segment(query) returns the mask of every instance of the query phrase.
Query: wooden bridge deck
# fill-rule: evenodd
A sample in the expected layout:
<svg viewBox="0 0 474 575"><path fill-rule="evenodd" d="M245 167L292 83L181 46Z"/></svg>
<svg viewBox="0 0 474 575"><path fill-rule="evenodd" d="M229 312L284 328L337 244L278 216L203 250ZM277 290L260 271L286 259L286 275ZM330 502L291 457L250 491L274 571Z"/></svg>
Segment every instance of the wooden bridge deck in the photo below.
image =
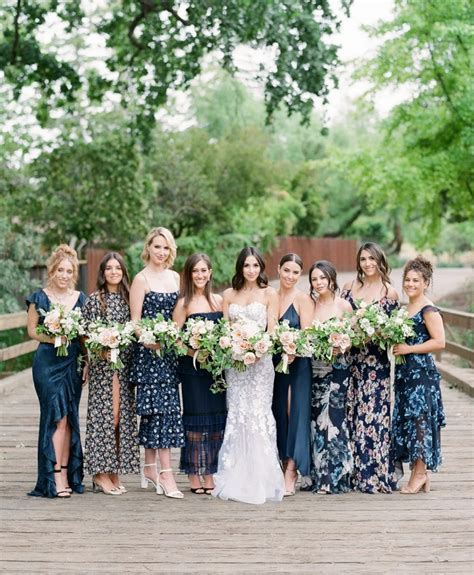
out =
<svg viewBox="0 0 474 575"><path fill-rule="evenodd" d="M254 506L216 500L211 497L192 495L186 488L186 478L179 475L179 483L185 491L185 500L177 501L154 495L153 490L141 491L137 477L125 478L129 493L119 498L91 493L89 479L85 495L75 495L69 500L51 500L26 497L35 477L38 406L32 386L24 386L1 398L0 447L1 541L0 572L8 573L365 573L472 573L473 563L473 399L454 389L443 388L448 425L443 435L444 465L441 472L432 477L432 493L413 496L349 494L325 497L303 492L278 504Z"/></svg>

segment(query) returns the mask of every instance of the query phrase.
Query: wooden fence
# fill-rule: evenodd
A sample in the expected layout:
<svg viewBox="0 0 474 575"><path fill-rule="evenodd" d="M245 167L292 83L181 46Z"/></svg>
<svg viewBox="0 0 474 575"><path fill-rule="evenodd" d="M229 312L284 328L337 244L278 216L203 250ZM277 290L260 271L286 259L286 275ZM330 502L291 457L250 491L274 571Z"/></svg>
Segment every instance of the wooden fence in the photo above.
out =
<svg viewBox="0 0 474 575"><path fill-rule="evenodd" d="M266 272L271 279L277 278L277 267L282 256L288 253L296 253L302 258L304 266L304 271L307 272L313 263L317 260L323 259L331 261L339 272L355 270L355 261L358 245L356 240L335 238L317 238L294 236L278 237L278 243L272 251L265 255L266 267Z"/></svg>

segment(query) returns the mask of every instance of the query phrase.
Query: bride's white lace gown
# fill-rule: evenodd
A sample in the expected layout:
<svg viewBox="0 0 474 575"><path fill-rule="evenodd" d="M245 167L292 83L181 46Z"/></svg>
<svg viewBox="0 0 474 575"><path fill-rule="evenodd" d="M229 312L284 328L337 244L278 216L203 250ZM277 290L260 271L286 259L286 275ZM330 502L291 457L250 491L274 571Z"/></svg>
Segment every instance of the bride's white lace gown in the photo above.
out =
<svg viewBox="0 0 474 575"><path fill-rule="evenodd" d="M281 501L285 491L283 475L279 461L276 440L276 426L272 411L272 402L274 371L271 356L265 356L241 374L232 369L226 371L228 412L224 440L219 454L218 471L214 476L215 488L212 494L223 499L229 499L252 504L259 504L269 501ZM256 321L264 328L267 323L267 309L262 303L254 302L246 306L235 304L229 305L229 316L231 321L243 316Z"/></svg>

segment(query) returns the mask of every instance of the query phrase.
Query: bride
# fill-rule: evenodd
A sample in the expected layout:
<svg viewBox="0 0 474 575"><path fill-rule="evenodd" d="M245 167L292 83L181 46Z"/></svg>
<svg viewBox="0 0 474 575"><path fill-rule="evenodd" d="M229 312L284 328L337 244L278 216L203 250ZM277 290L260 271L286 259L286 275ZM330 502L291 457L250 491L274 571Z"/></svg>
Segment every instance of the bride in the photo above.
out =
<svg viewBox="0 0 474 575"><path fill-rule="evenodd" d="M279 462L276 441L276 428L272 410L272 400L274 373L271 355L260 358L243 373L230 369L226 371L228 411L224 440L219 455L218 472L214 476L215 488L212 494L217 497L255 504L282 500L285 490L283 475ZM269 286L264 271L265 265L262 257L254 247L247 247L240 252L236 264L236 272L232 280L232 287L224 291L223 308L224 318L234 321L241 318L254 320L270 331L274 329L278 314L278 296L275 290Z"/></svg>

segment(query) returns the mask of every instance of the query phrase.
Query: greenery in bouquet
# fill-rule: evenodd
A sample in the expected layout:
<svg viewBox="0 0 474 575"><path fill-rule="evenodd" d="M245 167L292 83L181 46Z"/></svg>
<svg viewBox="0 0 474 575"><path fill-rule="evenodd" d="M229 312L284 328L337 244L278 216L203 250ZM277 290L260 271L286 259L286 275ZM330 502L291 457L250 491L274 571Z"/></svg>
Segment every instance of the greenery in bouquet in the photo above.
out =
<svg viewBox="0 0 474 575"><path fill-rule="evenodd" d="M414 328L413 329L414 322L409 316L407 309L402 307L393 311L391 315L387 317L387 321L382 325L377 339L377 343L381 349L386 349L390 350L395 344L404 343L406 339L415 335ZM405 358L402 354L398 356L395 356L395 363L400 364L405 363Z"/></svg>
<svg viewBox="0 0 474 575"><path fill-rule="evenodd" d="M364 347L369 341L378 345L382 328L390 318L379 303L368 304L362 300L356 301L357 309L352 315L348 316L351 324L352 331L351 335L352 345L356 347Z"/></svg>
<svg viewBox="0 0 474 575"><path fill-rule="evenodd" d="M115 370L122 369L124 365L120 357L120 352L130 346L136 340L135 335L135 325L132 321L124 324L116 323L108 323L100 320L89 323L87 330L85 345L89 352L92 361L97 361L104 358L104 352L110 352L110 358L111 368Z"/></svg>
<svg viewBox="0 0 474 575"><path fill-rule="evenodd" d="M305 330L309 335L313 352L313 356L318 360L330 363L334 361L338 355L344 354L352 346L354 335L350 319L346 318L332 318L323 322L315 320L311 326Z"/></svg>
<svg viewBox="0 0 474 575"><path fill-rule="evenodd" d="M285 320L276 326L274 333L272 335L272 347L273 354L281 354L281 359L274 371L287 374L289 371L289 363L288 365L289 356L306 357L311 357L314 353L311 337L309 331L292 328L289 324L288 320Z"/></svg>
<svg viewBox="0 0 474 575"><path fill-rule="evenodd" d="M38 325L36 329L36 334L43 334L55 338L55 346L57 356L68 357L68 347L71 341L79 336L84 334L83 320L81 310L77 309L67 310L62 304L53 304L48 312L39 308L39 312L44 319L42 325ZM65 337L66 343L62 342Z"/></svg>
<svg viewBox="0 0 474 575"><path fill-rule="evenodd" d="M154 318L144 318L136 322L136 328L139 333L138 342L147 345L159 344L160 348L155 350L156 354L161 358L161 352L169 353L173 353L177 355L185 355L187 352L183 346L180 337L181 334L175 322L170 319L166 320L161 313Z"/></svg>

